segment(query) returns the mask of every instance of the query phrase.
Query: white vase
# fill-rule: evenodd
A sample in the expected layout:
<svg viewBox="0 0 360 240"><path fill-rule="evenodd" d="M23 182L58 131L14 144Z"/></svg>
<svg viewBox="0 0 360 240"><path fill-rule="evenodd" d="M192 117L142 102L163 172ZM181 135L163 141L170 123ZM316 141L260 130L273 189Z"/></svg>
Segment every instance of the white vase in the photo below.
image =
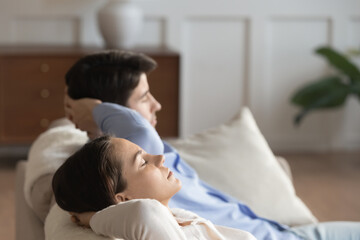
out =
<svg viewBox="0 0 360 240"><path fill-rule="evenodd" d="M136 43L140 34L143 22L143 15L141 9L136 6L135 4L128 0L109 0L98 12L98 22L101 33L105 41L107 48L123 48L127 49L133 47Z"/></svg>

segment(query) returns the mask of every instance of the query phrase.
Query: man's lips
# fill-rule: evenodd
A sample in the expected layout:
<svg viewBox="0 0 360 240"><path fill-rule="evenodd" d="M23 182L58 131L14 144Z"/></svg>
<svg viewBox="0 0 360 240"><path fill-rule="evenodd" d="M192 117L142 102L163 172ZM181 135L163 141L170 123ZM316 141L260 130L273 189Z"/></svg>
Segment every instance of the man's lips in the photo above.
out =
<svg viewBox="0 0 360 240"><path fill-rule="evenodd" d="M156 125L157 123L157 118L155 118L157 117L153 118L151 123L153 124L151 125Z"/></svg>

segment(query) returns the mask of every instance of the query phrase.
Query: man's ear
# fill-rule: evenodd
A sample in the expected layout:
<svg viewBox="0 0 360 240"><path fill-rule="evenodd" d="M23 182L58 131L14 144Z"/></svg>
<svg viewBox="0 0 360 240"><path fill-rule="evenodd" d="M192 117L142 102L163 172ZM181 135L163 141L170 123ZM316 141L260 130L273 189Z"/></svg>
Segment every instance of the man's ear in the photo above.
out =
<svg viewBox="0 0 360 240"><path fill-rule="evenodd" d="M123 193L117 193L115 196L116 201L117 199L117 203L124 202L130 200L131 200L131 198L127 196L127 195L122 192Z"/></svg>

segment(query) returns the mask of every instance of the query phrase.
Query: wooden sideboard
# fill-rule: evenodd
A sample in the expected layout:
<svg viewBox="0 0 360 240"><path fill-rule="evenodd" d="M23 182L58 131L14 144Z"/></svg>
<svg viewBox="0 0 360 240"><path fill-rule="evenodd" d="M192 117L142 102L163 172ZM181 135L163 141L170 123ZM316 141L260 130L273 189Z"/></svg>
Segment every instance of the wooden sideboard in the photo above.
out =
<svg viewBox="0 0 360 240"><path fill-rule="evenodd" d="M26 144L30 143L42 132L46 129L53 120L60 118L64 116L63 105L63 98L65 83L64 77L69 68L81 57L88 54L103 50L102 48L66 47L30 47L0 46L0 144ZM162 105L162 110L158 114L158 122L157 129L162 137L173 137L178 136L179 98L179 55L167 49L134 49L133 51L143 52L156 60L158 64L158 68L149 75L149 83L153 94L159 101Z"/></svg>

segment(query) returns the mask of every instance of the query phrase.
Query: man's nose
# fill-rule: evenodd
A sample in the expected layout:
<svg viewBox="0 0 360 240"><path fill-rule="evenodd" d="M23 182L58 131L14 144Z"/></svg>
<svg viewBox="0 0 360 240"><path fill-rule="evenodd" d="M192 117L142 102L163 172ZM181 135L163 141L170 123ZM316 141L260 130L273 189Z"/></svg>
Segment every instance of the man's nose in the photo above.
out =
<svg viewBox="0 0 360 240"><path fill-rule="evenodd" d="M162 107L160 103L151 95L152 101L152 108L153 112L155 112L160 111Z"/></svg>

